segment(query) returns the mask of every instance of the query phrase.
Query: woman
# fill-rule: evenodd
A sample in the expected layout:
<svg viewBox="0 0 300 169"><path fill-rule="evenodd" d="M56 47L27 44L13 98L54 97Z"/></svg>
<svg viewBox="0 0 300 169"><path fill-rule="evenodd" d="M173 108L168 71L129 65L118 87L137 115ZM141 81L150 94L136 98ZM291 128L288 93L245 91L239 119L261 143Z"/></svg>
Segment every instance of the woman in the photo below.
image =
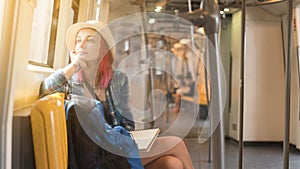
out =
<svg viewBox="0 0 300 169"><path fill-rule="evenodd" d="M129 105L129 96L128 81L126 75L117 71L113 71L112 67L114 50L113 51L114 42L110 31L103 23L95 21L88 21L74 24L68 29L66 37L67 46L71 54L71 63L65 67L57 71L44 80L41 87L41 92L42 96L56 92L65 92L69 98L75 94L84 96L87 98L95 98L103 105L106 122L111 126L120 125L129 130L133 130L134 126ZM176 137L159 137L155 142L150 152L142 153L141 161L145 169L159 168L193 169L191 159L183 141ZM75 152L90 152L92 157L97 157L98 150L94 151L101 148L96 146L91 139L85 136L85 140L92 146L80 145L76 139L83 139L82 135L78 136L77 131L73 128L72 132L73 140L76 141L74 145L75 158L79 164L79 168L86 168L91 162L82 161L84 157ZM129 161L131 168L143 168L137 159L134 161ZM76 119L77 124L76 129L83 130ZM162 153L159 151L163 147L166 151ZM96 161L89 158L85 160ZM169 146L171 142L175 146ZM117 112L115 107L118 107Z"/></svg>

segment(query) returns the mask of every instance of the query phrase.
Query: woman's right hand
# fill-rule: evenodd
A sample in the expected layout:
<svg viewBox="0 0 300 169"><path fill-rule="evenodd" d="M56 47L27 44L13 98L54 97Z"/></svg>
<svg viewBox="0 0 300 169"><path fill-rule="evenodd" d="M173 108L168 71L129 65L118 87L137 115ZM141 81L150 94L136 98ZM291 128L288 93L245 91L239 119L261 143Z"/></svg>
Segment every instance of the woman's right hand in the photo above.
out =
<svg viewBox="0 0 300 169"><path fill-rule="evenodd" d="M87 66L86 62L80 58L76 55L75 51L71 52L70 51L70 55L71 63L66 66L62 69L64 73L67 80L68 80L76 73L81 70L85 69Z"/></svg>
<svg viewBox="0 0 300 169"><path fill-rule="evenodd" d="M74 66L74 73L76 73L81 70L85 69L87 66L86 62L79 57L76 53L77 52L74 51L70 52L71 65L72 63Z"/></svg>

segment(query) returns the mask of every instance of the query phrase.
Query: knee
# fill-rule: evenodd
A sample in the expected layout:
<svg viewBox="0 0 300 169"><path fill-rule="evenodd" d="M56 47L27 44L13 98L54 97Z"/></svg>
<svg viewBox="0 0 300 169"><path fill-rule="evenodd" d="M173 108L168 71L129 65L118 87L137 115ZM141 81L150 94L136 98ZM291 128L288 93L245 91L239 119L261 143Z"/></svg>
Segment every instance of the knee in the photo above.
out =
<svg viewBox="0 0 300 169"><path fill-rule="evenodd" d="M184 167L182 161L176 157L172 156L165 156L164 159L164 163L165 167L163 168L170 169L184 169Z"/></svg>
<svg viewBox="0 0 300 169"><path fill-rule="evenodd" d="M182 148L186 148L185 142L180 138L175 136L173 136L169 139L171 139L173 144L177 147L179 147L181 149Z"/></svg>
<svg viewBox="0 0 300 169"><path fill-rule="evenodd" d="M186 145L184 141L182 139L180 140L178 145L181 147L186 149Z"/></svg>

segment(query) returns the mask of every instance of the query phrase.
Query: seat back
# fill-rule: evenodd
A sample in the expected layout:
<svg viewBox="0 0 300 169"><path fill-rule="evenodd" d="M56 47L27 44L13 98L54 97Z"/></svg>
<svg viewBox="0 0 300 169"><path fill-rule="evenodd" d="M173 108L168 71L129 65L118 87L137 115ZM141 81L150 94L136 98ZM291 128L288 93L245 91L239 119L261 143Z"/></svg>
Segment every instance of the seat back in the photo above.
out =
<svg viewBox="0 0 300 169"><path fill-rule="evenodd" d="M33 106L31 110L31 122L33 142L35 159L36 167L38 169L67 169L68 163L68 153L67 136L66 121L64 105L64 94L60 93L56 93L51 95L46 96L36 102Z"/></svg>

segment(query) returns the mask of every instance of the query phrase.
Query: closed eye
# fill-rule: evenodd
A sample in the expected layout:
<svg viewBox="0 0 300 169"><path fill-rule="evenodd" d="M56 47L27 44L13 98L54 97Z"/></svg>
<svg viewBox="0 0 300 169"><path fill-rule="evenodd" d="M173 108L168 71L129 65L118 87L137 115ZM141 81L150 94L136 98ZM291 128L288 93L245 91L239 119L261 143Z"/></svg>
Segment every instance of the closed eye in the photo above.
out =
<svg viewBox="0 0 300 169"><path fill-rule="evenodd" d="M96 41L94 37L92 36L90 37L89 38L88 36L87 41L91 42L95 42Z"/></svg>
<svg viewBox="0 0 300 169"><path fill-rule="evenodd" d="M83 42L82 41L81 37L80 39L79 39L80 38L76 39L75 43L76 41L76 44Z"/></svg>

